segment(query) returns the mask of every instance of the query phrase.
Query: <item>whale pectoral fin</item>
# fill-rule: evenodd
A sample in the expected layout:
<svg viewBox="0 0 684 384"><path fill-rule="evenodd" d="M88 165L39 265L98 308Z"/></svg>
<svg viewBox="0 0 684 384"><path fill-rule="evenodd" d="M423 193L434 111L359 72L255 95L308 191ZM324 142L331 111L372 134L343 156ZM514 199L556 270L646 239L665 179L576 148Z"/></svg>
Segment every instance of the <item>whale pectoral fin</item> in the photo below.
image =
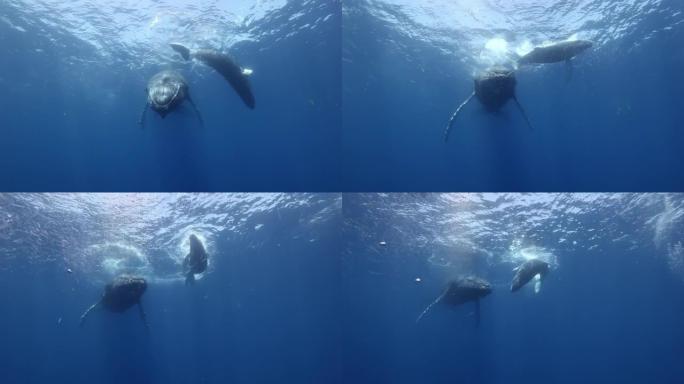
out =
<svg viewBox="0 0 684 384"><path fill-rule="evenodd" d="M190 50L186 47L181 44L177 43L170 43L170 46L183 57L183 59L187 61L188 60L190 59Z"/></svg>
<svg viewBox="0 0 684 384"><path fill-rule="evenodd" d="M431 303L426 307L416 320L416 324L417 323L430 311L433 306L441 301L444 296L444 293L439 296Z"/></svg>
<svg viewBox="0 0 684 384"><path fill-rule="evenodd" d="M144 324L146 329L149 330L149 326L147 320L146 315L141 302L139 300L138 305L139 313L142 320Z"/></svg>
<svg viewBox="0 0 684 384"><path fill-rule="evenodd" d="M478 299L476 300L475 301L475 311L476 327L479 327L480 323L480 300Z"/></svg>
<svg viewBox="0 0 684 384"><path fill-rule="evenodd" d="M201 127L205 126L204 125L202 117L192 98L191 98L189 93L188 93L186 98L189 103L192 107L199 121Z"/></svg>
<svg viewBox="0 0 684 384"><path fill-rule="evenodd" d="M540 292L542 283L542 278L540 274L536 274L534 278L535 282L534 286L534 290L535 294L538 294Z"/></svg>
<svg viewBox="0 0 684 384"><path fill-rule="evenodd" d="M92 311L100 305L100 304L99 300L98 302L89 307L83 314L80 318L79 325L79 327L83 327L84 324L86 319Z"/></svg>
<svg viewBox="0 0 684 384"><path fill-rule="evenodd" d="M142 130L144 127L145 119L147 111L149 108L149 103L145 103L145 106L140 116L138 123Z"/></svg>
<svg viewBox="0 0 684 384"><path fill-rule="evenodd" d="M526 113L524 109L518 100L514 95L513 99L518 108L526 122L531 131L533 128Z"/></svg>
<svg viewBox="0 0 684 384"><path fill-rule="evenodd" d="M447 141L455 119L463 107L469 103L475 95L474 91L464 102L460 104L456 110L452 115L450 118L444 133L444 139L445 143Z"/></svg>

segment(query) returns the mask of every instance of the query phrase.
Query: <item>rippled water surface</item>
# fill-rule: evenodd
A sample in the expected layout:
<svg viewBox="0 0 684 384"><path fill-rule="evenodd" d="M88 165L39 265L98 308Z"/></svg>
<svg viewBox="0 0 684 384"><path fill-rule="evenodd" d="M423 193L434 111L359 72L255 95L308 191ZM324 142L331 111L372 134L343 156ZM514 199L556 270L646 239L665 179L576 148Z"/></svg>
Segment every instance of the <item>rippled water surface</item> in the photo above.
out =
<svg viewBox="0 0 684 384"><path fill-rule="evenodd" d="M0 212L2 219L2 265L11 270L13 264L25 268L34 268L51 263L56 263L96 282L101 283L123 273L139 274L151 279L182 279L181 264L189 249L188 235L195 234L204 243L209 254L219 255L231 252L217 248L220 242L238 241L250 248L260 247L268 241L269 235L259 236L269 230L265 226L281 220L288 223L291 238L304 242L315 242L321 234L317 225L336 219L341 200L335 195L277 194L7 194L1 197Z"/></svg>
<svg viewBox="0 0 684 384"><path fill-rule="evenodd" d="M618 250L627 254L648 254L672 268L672 272L684 279L684 255L681 251L684 220L684 201L679 194L448 194L392 194L382 195L346 194L345 209L353 214L349 230L364 240L355 244L350 256L360 250L380 258L391 254L399 257L394 249L401 249L404 256L426 261L435 268L462 274L470 272L468 266L463 264L476 260L494 268L504 265L512 267L529 258L542 258L560 268L562 263L560 255L569 258L574 254L594 254L598 257L605 252Z"/></svg>

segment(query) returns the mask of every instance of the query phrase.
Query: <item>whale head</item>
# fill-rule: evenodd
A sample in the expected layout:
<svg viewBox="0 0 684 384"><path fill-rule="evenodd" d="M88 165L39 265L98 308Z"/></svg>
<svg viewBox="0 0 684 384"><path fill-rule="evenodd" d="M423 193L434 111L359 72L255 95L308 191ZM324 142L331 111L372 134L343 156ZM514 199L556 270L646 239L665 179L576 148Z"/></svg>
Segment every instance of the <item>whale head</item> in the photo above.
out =
<svg viewBox="0 0 684 384"><path fill-rule="evenodd" d="M174 71L162 71L151 78L147 86L148 101L151 108L163 118L183 101L186 96L187 86L183 77L178 73Z"/></svg>

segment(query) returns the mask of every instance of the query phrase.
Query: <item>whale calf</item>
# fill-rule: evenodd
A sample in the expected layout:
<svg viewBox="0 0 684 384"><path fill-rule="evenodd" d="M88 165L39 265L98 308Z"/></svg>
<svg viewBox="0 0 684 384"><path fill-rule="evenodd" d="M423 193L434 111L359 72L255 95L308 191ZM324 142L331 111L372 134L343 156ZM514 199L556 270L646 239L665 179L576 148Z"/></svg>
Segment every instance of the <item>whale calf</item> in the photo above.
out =
<svg viewBox="0 0 684 384"><path fill-rule="evenodd" d="M468 302L474 302L476 306L475 312L477 326L480 322L480 299L488 295L492 292L491 284L485 280L474 276L466 276L453 281L449 282L441 294L429 305L425 309L419 316L415 322L419 322L430 310L435 304L440 303L446 304L453 307L461 305Z"/></svg>
<svg viewBox="0 0 684 384"><path fill-rule="evenodd" d="M457 116L464 106L468 104L475 96L485 107L488 111L493 112L497 111L509 100L513 100L522 114L528 126L531 128L531 124L524 110L518 101L515 94L516 80L514 71L509 69L501 68L491 68L479 75L474 80L474 90L468 98L462 103L458 107L449 120L444 135L444 141L447 141L454 122Z"/></svg>
<svg viewBox="0 0 684 384"><path fill-rule="evenodd" d="M181 44L177 43L171 43L170 46L186 60L194 58L207 65L212 68L224 77L240 97L246 106L251 109L255 109L255 100L249 80L249 75L251 75L251 70L242 67L230 56L226 54L211 50L200 50L193 52L188 48Z"/></svg>
<svg viewBox="0 0 684 384"><path fill-rule="evenodd" d="M538 293L541 287L541 282L542 280L550 270L550 265L542 260L536 259L532 259L523 263L523 264L516 268L516 273L511 284L511 292L516 292L534 278L537 279L535 286L535 293Z"/></svg>
<svg viewBox="0 0 684 384"><path fill-rule="evenodd" d="M179 108L182 103L187 100L195 112L201 125L202 119L200 114L190 95L187 83L182 75L176 71L170 70L164 70L151 77L146 88L147 96L147 102L139 120L139 125L143 127L147 110L151 108L163 118L170 112Z"/></svg>
<svg viewBox="0 0 684 384"><path fill-rule="evenodd" d="M186 277L185 284L192 284L196 281L194 275L206 271L208 263L208 256L203 244L194 234L191 234L189 238L190 244L190 250L183 261L183 271Z"/></svg>
<svg viewBox="0 0 684 384"><path fill-rule="evenodd" d="M518 61L519 64L546 64L567 61L593 46L592 41L580 40L576 40L572 41L566 41L555 43L551 45L534 48L532 51L521 57Z"/></svg>
<svg viewBox="0 0 684 384"><path fill-rule="evenodd" d="M80 319L80 326L83 326L87 317L91 314L94 309L99 308L107 310L116 313L122 313L137 304L140 315L146 328L148 328L146 317L140 300L147 287L147 283L145 279L141 277L123 275L116 278L105 286L104 291L99 301L94 304L85 311Z"/></svg>

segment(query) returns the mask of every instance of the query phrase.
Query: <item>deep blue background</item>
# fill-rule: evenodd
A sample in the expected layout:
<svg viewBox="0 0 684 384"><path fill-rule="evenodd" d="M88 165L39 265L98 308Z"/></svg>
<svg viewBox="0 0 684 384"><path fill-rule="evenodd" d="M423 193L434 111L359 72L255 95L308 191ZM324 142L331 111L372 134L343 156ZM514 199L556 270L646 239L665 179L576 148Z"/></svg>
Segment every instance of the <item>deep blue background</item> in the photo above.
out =
<svg viewBox="0 0 684 384"><path fill-rule="evenodd" d="M624 245L611 245L611 239L601 239L598 250L559 254L558 267L548 275L539 294L534 295L529 287L513 294L508 291L513 274L510 263L488 266L484 261L469 271L451 271L454 275L472 273L489 280L494 288L493 293L481 301L481 325L475 328L474 306L468 304L452 309L438 304L416 325L416 318L442 291L445 281L426 260L431 252L430 246L417 249L408 247L410 233L388 238L386 247L373 247L368 237L353 229L345 233L345 244L351 244L351 251L344 258L343 296L345 300L343 343L344 383L606 383L680 383L684 373L681 357L684 352L684 308L682 279L671 272L656 249L639 252L625 252ZM363 207L345 207L345 212L363 226L374 220L379 228L390 227L395 223L364 217ZM422 283L415 283L416 277L422 277Z"/></svg>
<svg viewBox="0 0 684 384"><path fill-rule="evenodd" d="M101 61L103 56L74 37L55 30L50 32L58 41L50 42L42 30L29 29L22 33L0 22L0 43L4 53L0 61L0 105L3 112L0 116L0 191L329 191L341 189L340 114L340 4L292 1L269 18L275 33L255 42L239 43L229 51L244 65L255 70L251 80L256 102L256 110L246 108L228 84L217 74L202 67L202 78L191 72L188 65L171 64L146 65L142 72ZM171 67L182 71L190 85L190 91L205 120L204 128L199 127L191 109L171 114L164 120L152 113L148 114L146 130L139 129L137 122L146 100L144 89L149 78L158 71ZM303 25L333 14L328 20L294 32L281 28L289 18L299 13ZM135 68L146 59L120 52ZM69 63L68 56L89 62L85 67ZM13 12L6 17L18 24Z"/></svg>
<svg viewBox="0 0 684 384"><path fill-rule="evenodd" d="M284 225L274 217L265 221L256 238L243 237L241 241L216 240L217 254L210 255L215 270L189 288L181 280L171 283L150 282L142 300L150 326L148 335L135 309L120 315L97 311L90 316L82 329L78 327L79 315L100 297L102 290L76 271L72 274L66 273L62 262L57 261L31 267L27 262L28 257L19 258L10 270L6 264L0 273L0 307L4 308L0 321L2 344L0 348L0 375L3 383L270 383L336 383L340 376L340 343L338 259L329 251L336 248L339 240L334 230L339 224L337 219L329 220L319 228L322 234L316 242L292 239L292 222ZM248 246L255 240L264 244L260 247Z"/></svg>
<svg viewBox="0 0 684 384"><path fill-rule="evenodd" d="M681 23L666 31L662 13L642 14L640 24L624 32L622 36L577 57L571 81L566 84L564 64L533 69L525 68L518 72L517 95L535 128L531 133L513 104L506 105L498 115L488 114L477 101L472 102L459 115L448 143L443 142L443 132L450 115L473 90L471 69L462 63L463 58L446 54L438 47L398 31L396 26L377 19L365 10L377 5L366 1L352 1L346 4L355 11L344 17L343 64L343 143L344 161L343 188L348 191L680 191L684 189L684 157L680 148L684 140L684 104L678 84L683 84L684 50L684 28ZM662 9L681 9L681 2L663 1ZM418 36L427 31L410 25L402 26ZM610 31L611 25L591 25L595 29ZM437 29L430 33L447 33Z"/></svg>

